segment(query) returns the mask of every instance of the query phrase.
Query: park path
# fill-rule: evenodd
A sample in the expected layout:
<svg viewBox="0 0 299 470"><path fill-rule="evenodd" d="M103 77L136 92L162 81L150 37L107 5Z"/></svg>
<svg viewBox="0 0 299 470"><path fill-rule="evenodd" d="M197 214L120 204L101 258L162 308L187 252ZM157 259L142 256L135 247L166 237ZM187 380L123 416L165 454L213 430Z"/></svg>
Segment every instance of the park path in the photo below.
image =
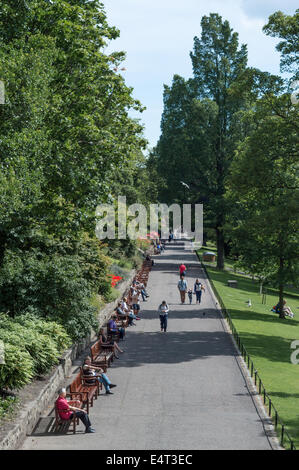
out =
<svg viewBox="0 0 299 470"><path fill-rule="evenodd" d="M225 331L220 314L215 308L214 300L209 289L203 294L201 305L181 305L177 288L179 263L183 261L187 267L187 282L191 288L196 277L202 279L204 284L208 283L194 253L185 249L182 242L177 241L167 246L164 254L155 257L155 265L151 271L148 286L150 297L147 302L142 303L142 320L134 327L128 328L125 342L121 344L127 350L113 365L108 372L112 382L118 384L112 396L100 395L90 412L92 424L97 432L93 434L84 434L81 422L78 434L29 436L23 445L22 449L113 449L117 450L220 449L270 449L270 445L238 364L237 355L229 334ZM168 333L160 333L157 306L165 299L170 307Z"/></svg>

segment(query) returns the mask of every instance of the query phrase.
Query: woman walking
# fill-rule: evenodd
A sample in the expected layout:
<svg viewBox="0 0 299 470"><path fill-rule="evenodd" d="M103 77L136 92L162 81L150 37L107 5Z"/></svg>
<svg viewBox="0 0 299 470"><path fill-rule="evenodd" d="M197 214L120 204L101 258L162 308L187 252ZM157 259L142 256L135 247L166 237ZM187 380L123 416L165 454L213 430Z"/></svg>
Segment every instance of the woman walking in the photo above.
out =
<svg viewBox="0 0 299 470"><path fill-rule="evenodd" d="M194 286L194 293L196 296L196 303L201 303L201 299L202 291L205 291L205 289L203 285L199 280L200 279L196 279Z"/></svg>
<svg viewBox="0 0 299 470"><path fill-rule="evenodd" d="M160 317L160 320L161 332L166 332L167 330L167 324L169 308L168 305L164 299L161 304L160 304L158 308L158 312Z"/></svg>

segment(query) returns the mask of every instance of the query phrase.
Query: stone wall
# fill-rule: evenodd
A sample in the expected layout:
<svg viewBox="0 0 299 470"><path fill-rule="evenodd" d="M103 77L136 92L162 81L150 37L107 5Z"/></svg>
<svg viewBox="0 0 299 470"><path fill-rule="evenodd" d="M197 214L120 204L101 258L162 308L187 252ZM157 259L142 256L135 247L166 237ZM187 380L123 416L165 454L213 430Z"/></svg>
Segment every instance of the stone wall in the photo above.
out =
<svg viewBox="0 0 299 470"><path fill-rule="evenodd" d="M95 333L93 333L79 343L74 345L63 354L59 364L48 377L40 381L35 381L23 389L20 394L20 409L13 421L4 425L5 436L0 439L0 450L11 450L16 449L21 446L27 435L30 435L36 426L41 416L46 413L49 407L53 408L54 401L59 388L66 385L67 380L70 376L74 367L74 361L88 349L90 345L96 338ZM117 300L108 304L100 311L98 316L99 326L104 326L111 315L119 299ZM130 285L136 271L132 271L128 280L119 284L118 289L120 292L120 299L126 293ZM79 367L76 364L75 368Z"/></svg>

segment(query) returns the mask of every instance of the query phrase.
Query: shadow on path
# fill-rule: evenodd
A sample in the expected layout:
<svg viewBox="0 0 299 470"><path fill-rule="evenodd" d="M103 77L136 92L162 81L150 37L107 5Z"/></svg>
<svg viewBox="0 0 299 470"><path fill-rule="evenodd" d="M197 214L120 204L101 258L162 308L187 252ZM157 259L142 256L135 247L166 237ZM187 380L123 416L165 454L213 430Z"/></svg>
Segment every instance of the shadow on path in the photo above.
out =
<svg viewBox="0 0 299 470"><path fill-rule="evenodd" d="M217 310L213 309L205 308L200 305L196 305L195 309L174 310L174 307L182 305L179 303L169 303L168 304L170 308L169 315L169 323L174 319L184 319L188 320L195 319L208 319L206 318L213 319L211 318L219 319L222 317ZM147 320L157 320L157 325L159 322L159 316L156 310L143 310L141 316L142 320L140 321ZM135 330L131 327L128 331L130 332ZM201 332L196 332L199 334Z"/></svg>
<svg viewBox="0 0 299 470"><path fill-rule="evenodd" d="M171 332L163 333L158 330L157 332L136 332L132 331L130 336L134 346L134 351L126 350L124 360L114 362L113 368L124 367L137 367L146 364L177 364L200 359L205 359L214 356L236 356L237 354L227 333L221 331L217 332L203 331L199 332L191 331ZM159 329L159 324L157 320L157 326Z"/></svg>

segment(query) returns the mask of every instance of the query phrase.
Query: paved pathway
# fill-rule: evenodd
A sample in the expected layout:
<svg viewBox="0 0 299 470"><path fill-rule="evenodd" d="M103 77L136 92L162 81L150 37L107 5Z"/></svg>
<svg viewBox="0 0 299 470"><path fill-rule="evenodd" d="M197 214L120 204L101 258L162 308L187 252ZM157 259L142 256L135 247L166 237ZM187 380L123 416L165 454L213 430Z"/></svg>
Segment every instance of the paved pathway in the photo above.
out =
<svg viewBox="0 0 299 470"><path fill-rule="evenodd" d="M193 252L183 250L182 244L176 242L167 247L165 252L156 258L156 263L150 275L148 290L151 295L148 301L142 304L142 320L127 330L126 341L122 344L127 351L108 371L110 378L118 385L113 396L101 395L90 412L93 427L98 431L94 434L84 434L80 423L78 435L63 435L29 436L22 449L114 449L118 450L219 449L271 449L251 397L248 392L236 358L236 352L229 336L224 330L221 318L214 306L214 302L208 288L203 296L201 305L181 305L177 288L178 276L178 266L182 260L188 266L186 279L191 287L196 276L203 279L203 273ZM157 307L164 298L170 305L168 333L160 333Z"/></svg>

